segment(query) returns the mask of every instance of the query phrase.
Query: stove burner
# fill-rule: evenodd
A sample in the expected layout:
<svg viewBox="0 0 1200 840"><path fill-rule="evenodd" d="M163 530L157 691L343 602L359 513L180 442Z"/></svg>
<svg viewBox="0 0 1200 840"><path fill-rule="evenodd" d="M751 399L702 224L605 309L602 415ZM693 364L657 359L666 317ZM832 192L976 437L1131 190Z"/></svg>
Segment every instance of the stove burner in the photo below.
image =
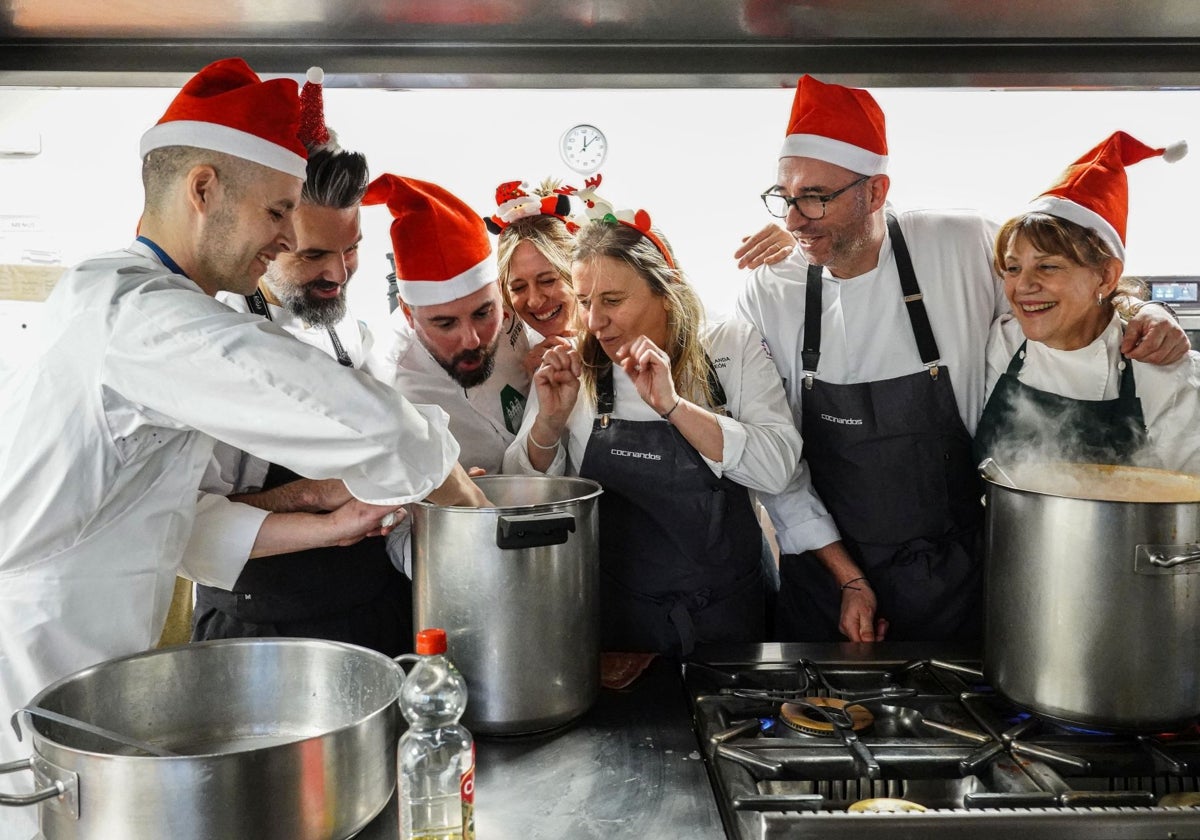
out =
<svg viewBox="0 0 1200 840"><path fill-rule="evenodd" d="M924 812L928 810L922 805L908 800L895 798L871 798L855 802L848 806L847 811L861 813L867 812L876 813Z"/></svg>
<svg viewBox="0 0 1200 840"><path fill-rule="evenodd" d="M845 699L826 697L799 698L796 702L784 702L780 708L779 717L784 724L801 733L822 737L833 737L839 727L856 732L863 730L870 726L875 718L865 706L850 703ZM830 712L822 711L829 708Z"/></svg>

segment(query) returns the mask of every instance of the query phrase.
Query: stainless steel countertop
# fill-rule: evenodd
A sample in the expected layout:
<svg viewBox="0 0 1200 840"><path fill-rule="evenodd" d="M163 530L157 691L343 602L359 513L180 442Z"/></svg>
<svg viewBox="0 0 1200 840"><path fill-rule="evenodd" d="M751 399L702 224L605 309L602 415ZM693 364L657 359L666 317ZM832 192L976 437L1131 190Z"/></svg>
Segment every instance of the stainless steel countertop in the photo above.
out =
<svg viewBox="0 0 1200 840"><path fill-rule="evenodd" d="M602 690L595 707L568 728L543 735L512 738L481 737L477 739L476 802L476 834L482 840L537 840L688 837L692 840L724 840L725 834L693 730L678 663L658 659L629 688L619 691ZM398 835L394 798L375 821L353 840L394 840Z"/></svg>

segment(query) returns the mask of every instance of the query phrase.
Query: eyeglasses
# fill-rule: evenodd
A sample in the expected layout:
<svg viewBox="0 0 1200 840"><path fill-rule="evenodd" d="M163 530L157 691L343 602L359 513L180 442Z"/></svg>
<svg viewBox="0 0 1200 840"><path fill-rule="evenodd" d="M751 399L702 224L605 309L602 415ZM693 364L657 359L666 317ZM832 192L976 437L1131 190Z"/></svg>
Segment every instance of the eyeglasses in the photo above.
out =
<svg viewBox="0 0 1200 840"><path fill-rule="evenodd" d="M864 175L858 179L844 187L826 195L809 194L793 197L778 192L779 186L773 186L764 191L760 196L768 212L778 218L785 218L790 207L794 207L800 215L809 220L820 220L825 216L827 204L842 194L868 180L871 175Z"/></svg>

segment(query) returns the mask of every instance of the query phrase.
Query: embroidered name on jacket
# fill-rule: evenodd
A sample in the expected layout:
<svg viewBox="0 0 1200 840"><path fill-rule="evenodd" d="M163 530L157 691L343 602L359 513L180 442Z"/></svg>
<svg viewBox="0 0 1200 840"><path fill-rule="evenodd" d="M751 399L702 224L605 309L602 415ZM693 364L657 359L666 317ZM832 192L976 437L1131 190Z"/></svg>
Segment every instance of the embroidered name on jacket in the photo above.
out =
<svg viewBox="0 0 1200 840"><path fill-rule="evenodd" d="M662 456L654 453L646 452L637 452L614 448L609 451L613 455L623 457L658 461L662 461Z"/></svg>
<svg viewBox="0 0 1200 840"><path fill-rule="evenodd" d="M862 425L864 420L857 418L842 418L823 413L819 416L824 420L835 423L845 425Z"/></svg>

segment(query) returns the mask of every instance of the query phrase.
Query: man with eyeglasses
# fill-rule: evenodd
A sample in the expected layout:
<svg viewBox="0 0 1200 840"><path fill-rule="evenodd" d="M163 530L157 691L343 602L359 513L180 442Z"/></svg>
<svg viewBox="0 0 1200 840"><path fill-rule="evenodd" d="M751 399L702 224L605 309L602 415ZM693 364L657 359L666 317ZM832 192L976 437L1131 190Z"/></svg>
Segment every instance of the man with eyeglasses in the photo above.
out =
<svg viewBox="0 0 1200 840"><path fill-rule="evenodd" d="M971 439L985 400L985 349L990 323L1007 309L1001 283L991 267L995 224L971 212L929 211L897 213L885 204L889 186L884 115L869 92L828 84L805 75L798 84L775 184L761 195L767 210L784 221L800 246L785 262L755 270L739 299L737 312L757 326L771 350L805 441L804 459L785 494L761 499L773 519L782 552L777 635L787 641L971 639L980 636L982 582L980 556L982 512ZM1127 356L1154 363L1170 362L1187 351L1186 337L1166 312L1140 313L1127 331Z"/></svg>

